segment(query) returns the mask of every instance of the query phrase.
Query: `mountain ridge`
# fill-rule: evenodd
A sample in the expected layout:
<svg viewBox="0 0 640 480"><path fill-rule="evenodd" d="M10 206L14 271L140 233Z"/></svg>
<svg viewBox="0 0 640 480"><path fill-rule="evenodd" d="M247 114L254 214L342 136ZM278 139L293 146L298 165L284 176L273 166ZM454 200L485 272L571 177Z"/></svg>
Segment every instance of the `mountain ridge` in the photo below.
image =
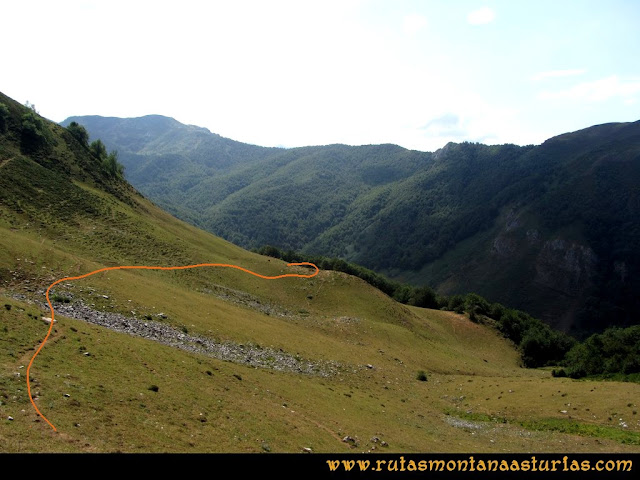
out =
<svg viewBox="0 0 640 480"><path fill-rule="evenodd" d="M489 299L531 312L553 325L575 333L598 331L612 324L631 325L637 304L630 296L640 264L637 255L620 246L636 243L637 190L633 182L639 180L640 122L607 123L553 137L538 145L489 145L451 142L434 152L420 152L395 145L331 146L243 150L228 141L204 145L195 154L173 145L172 154L149 141L143 149L121 151L129 179L143 192L172 213L248 249L270 244L280 248L343 258L403 281L434 286L443 295L475 291ZM127 135L119 120L113 120L111 128ZM629 273L623 281L616 271L624 264ZM97 136L103 133L89 122L86 128ZM590 219L581 208L589 205ZM577 256L577 261L562 260Z"/></svg>
<svg viewBox="0 0 640 480"><path fill-rule="evenodd" d="M119 265L186 265L204 262L234 264L271 276L300 268L250 252L170 216L105 167L90 148L61 126L53 124L0 94L0 104L8 105L8 119L0 109L0 366L0 438L4 452L341 452L544 451L633 452L640 443L640 426L632 421L634 384L620 382L600 383L553 377L548 369L521 369L521 353L493 327L473 321L465 314L400 305L359 278L325 269L311 279L287 278L270 282L230 269L193 269L182 271L115 270L56 285L52 294L57 323L45 324L49 309L42 309L45 287L56 280ZM34 412L25 387L25 368L50 325L53 335L29 371L34 401L59 430L57 435ZM194 343L195 349L184 350L151 340L150 335ZM332 366L320 375L297 370L301 363ZM569 420L560 410L565 408L566 395L576 407ZM286 372L272 367L285 360L293 362ZM225 355L208 355L208 347L225 349Z"/></svg>

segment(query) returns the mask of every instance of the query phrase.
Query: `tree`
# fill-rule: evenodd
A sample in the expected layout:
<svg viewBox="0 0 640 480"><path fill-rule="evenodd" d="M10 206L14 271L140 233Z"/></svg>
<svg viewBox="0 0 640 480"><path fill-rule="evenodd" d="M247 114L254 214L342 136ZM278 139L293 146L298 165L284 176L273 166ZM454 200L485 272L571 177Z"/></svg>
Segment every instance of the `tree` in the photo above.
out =
<svg viewBox="0 0 640 480"><path fill-rule="evenodd" d="M419 307L437 309L438 305L437 297L434 291L428 286L424 286L415 289L413 295L411 302L414 305Z"/></svg>
<svg viewBox="0 0 640 480"><path fill-rule="evenodd" d="M462 295L457 294L449 297L448 308L446 309L453 311L460 314L464 312L464 305L465 301Z"/></svg>
<svg viewBox="0 0 640 480"><path fill-rule="evenodd" d="M116 150L111 151L102 162L109 175L116 177L122 178L124 171L124 166L118 162L118 154Z"/></svg>
<svg viewBox="0 0 640 480"><path fill-rule="evenodd" d="M22 119L21 139L23 150L34 151L45 145L47 142L47 133L42 119L32 110L31 110L23 114Z"/></svg>
<svg viewBox="0 0 640 480"><path fill-rule="evenodd" d="M69 124L67 129L83 146L88 147L89 135L85 127L81 125L74 121Z"/></svg>
<svg viewBox="0 0 640 480"><path fill-rule="evenodd" d="M34 104L31 103L27 100L25 103L25 107L26 107L32 111L32 112L37 113L38 113Z"/></svg>
<svg viewBox="0 0 640 480"><path fill-rule="evenodd" d="M90 150L96 158L102 161L107 157L107 152L106 147L103 142L99 138L98 140L93 141L90 146Z"/></svg>
<svg viewBox="0 0 640 480"><path fill-rule="evenodd" d="M479 295L475 293L468 293L465 298L465 309L471 313L484 315L488 315L490 311L490 305L484 298Z"/></svg>
<svg viewBox="0 0 640 480"><path fill-rule="evenodd" d="M123 178L124 172L124 167L118 160L118 152L114 150L107 154L107 149L103 142L99 138L89 145L90 152L99 160L100 160L103 168L109 176L120 178Z"/></svg>
<svg viewBox="0 0 640 480"><path fill-rule="evenodd" d="M398 287L393 294L393 299L401 303L405 304L409 303L410 299L412 295L412 290L413 290L410 286L406 285L401 285L403 286Z"/></svg>

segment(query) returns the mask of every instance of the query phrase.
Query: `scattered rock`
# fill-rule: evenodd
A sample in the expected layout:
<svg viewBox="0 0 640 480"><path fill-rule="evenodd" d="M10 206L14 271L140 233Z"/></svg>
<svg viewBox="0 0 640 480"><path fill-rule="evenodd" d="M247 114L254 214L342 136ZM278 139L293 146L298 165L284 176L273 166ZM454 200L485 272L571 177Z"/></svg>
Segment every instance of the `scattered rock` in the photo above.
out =
<svg viewBox="0 0 640 480"><path fill-rule="evenodd" d="M337 374L341 365L331 361L310 361L282 350L248 344L240 345L236 343L216 341L209 337L194 335L171 326L163 322L145 319L144 321L117 313L97 311L81 301L56 306L56 313L120 332L154 341L190 352L207 355L225 361L248 365L255 368L261 368L327 377ZM49 309L45 303L36 302L44 309ZM167 318L164 313L158 313L159 318ZM272 313L279 315L283 314L272 309ZM90 352L84 352L84 356L90 356ZM243 292L233 292L238 295Z"/></svg>
<svg viewBox="0 0 640 480"><path fill-rule="evenodd" d="M383 447L387 447L390 445L385 441L381 441L380 444Z"/></svg>
<svg viewBox="0 0 640 480"><path fill-rule="evenodd" d="M64 394L63 395L63 396L69 398L70 396L70 394L66 393Z"/></svg>
<svg viewBox="0 0 640 480"><path fill-rule="evenodd" d="M375 444L376 442L377 444L380 440L379 437L377 437L375 436L371 438L370 441Z"/></svg>
<svg viewBox="0 0 640 480"><path fill-rule="evenodd" d="M353 437L346 435L342 440L342 442L350 444L352 446L356 446L358 445L356 439L353 438Z"/></svg>
<svg viewBox="0 0 640 480"><path fill-rule="evenodd" d="M52 319L49 317L41 317L41 319L44 323L49 324L51 323ZM54 323L57 323L57 320L54 319Z"/></svg>
<svg viewBox="0 0 640 480"><path fill-rule="evenodd" d="M15 419L11 416L9 416L8 415L7 420L12 421Z"/></svg>
<svg viewBox="0 0 640 480"><path fill-rule="evenodd" d="M308 447L303 447L302 450L305 453L313 453L312 449Z"/></svg>
<svg viewBox="0 0 640 480"><path fill-rule="evenodd" d="M373 365L369 364L368 364L365 366L369 369L373 369L374 367Z"/></svg>
<svg viewBox="0 0 640 480"><path fill-rule="evenodd" d="M91 356L90 352L84 352L84 354L82 355L87 356Z"/></svg>

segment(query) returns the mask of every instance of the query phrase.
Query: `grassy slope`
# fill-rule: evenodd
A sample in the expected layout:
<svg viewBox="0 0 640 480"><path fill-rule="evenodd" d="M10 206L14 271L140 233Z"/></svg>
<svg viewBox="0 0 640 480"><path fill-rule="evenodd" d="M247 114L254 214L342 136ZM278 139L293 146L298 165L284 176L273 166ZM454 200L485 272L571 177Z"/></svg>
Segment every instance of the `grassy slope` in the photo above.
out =
<svg viewBox="0 0 640 480"><path fill-rule="evenodd" d="M611 382L606 384L551 378L548 371L519 369L519 357L510 344L490 330L452 313L404 307L358 279L334 272L322 272L317 278L266 281L233 270L201 269L182 272L108 272L62 286L62 290L106 310L144 314L165 313L170 324L218 339L272 346L312 360L334 360L345 366L336 377L322 378L257 369L188 353L60 316L53 335L32 369L33 387L40 408L59 429L57 434L39 420L28 401L24 376L29 360L48 327L38 319L47 312L8 296L17 293L42 299L41 290L56 279L118 264L178 265L206 262L234 263L267 275L290 271L283 262L255 255L174 219L124 186L96 175L57 173L23 154L4 136L0 160L0 444L3 451L213 451L223 452L298 451L307 446L316 451L353 451L341 438L349 434L361 443L354 451L369 451L373 435L389 443L385 451L638 451L637 385ZM632 446L612 439L610 430L601 431L598 438L525 430L518 422L534 419L545 425L569 415L576 421L632 432ZM220 299L211 293L241 291L290 315L270 315ZM450 417L475 414L508 419L508 423L477 422L478 429L450 425ZM68 156L71 166L73 141L60 141L50 156ZM421 383L415 379L418 370L425 370L430 380ZM119 192L122 202L103 192L105 188ZM619 417L628 423L626 430L619 426ZM92 162L79 151L80 161Z"/></svg>
<svg viewBox="0 0 640 480"><path fill-rule="evenodd" d="M604 124L555 137L538 146L452 144L434 153L409 151L393 145L307 147L283 150L244 145L168 119L144 117L136 119L77 117L94 134L114 141L127 167L128 180L175 215L249 249L269 244L280 248L340 257L403 281L430 285L443 294L476 292L487 298L526 311L556 327L582 337L614 324L633 325L639 305L636 296L640 259L631 246L638 243L640 163L640 122ZM574 253L584 247L597 261L578 276L570 264L550 257L548 243L559 239L581 248L566 251L565 259L576 258ZM502 254L496 254L495 244L503 245Z"/></svg>

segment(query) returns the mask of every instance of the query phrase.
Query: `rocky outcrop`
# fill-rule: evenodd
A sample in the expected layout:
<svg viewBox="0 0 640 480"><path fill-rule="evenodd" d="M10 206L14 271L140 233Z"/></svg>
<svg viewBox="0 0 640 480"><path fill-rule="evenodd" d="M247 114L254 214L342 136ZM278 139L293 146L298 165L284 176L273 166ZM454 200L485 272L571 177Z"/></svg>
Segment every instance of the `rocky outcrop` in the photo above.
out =
<svg viewBox="0 0 640 480"><path fill-rule="evenodd" d="M516 250L517 245L514 239L510 237L501 235L501 236L496 237L492 245L492 254L496 255L500 257L507 258L513 255Z"/></svg>
<svg viewBox="0 0 640 480"><path fill-rule="evenodd" d="M560 239L554 239L545 242L537 258L535 266L536 272L535 282L570 296L576 296L583 290L589 286L596 269L597 257L591 248L586 246Z"/></svg>

